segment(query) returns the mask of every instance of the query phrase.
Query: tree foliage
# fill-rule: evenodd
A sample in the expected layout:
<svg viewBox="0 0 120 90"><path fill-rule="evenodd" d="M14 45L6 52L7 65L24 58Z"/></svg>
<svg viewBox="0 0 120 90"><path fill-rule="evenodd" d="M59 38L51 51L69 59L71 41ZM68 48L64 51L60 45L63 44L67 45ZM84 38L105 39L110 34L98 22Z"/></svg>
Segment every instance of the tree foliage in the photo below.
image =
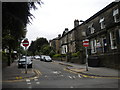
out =
<svg viewBox="0 0 120 90"><path fill-rule="evenodd" d="M34 8L32 9L37 9L37 7L35 5L36 2L3 2L2 5L2 40L3 46L2 44L3 49L6 48L10 48L12 49L17 48L18 44L19 46L19 42L18 42L21 38L25 38L26 32L27 32L26 27L29 22L30 24L30 19L34 18L33 17L33 16L30 12L31 9ZM40 5L40 2L39 3Z"/></svg>
<svg viewBox="0 0 120 90"><path fill-rule="evenodd" d="M26 29L27 24L31 23L30 20L31 19L34 17L30 12L31 9L37 9L36 5L35 3L37 2L3 2L2 5L2 50L7 49L9 50L8 63L8 65L10 65L11 53L12 50L17 50L18 48L19 45L20 47L20 43L23 37L24 38L25 38L27 30ZM42 3L38 2L36 3L40 4Z"/></svg>
<svg viewBox="0 0 120 90"><path fill-rule="evenodd" d="M48 55L53 56L55 53L54 49L52 49L54 48L50 46L46 38L37 38L36 40L31 42L31 44L28 49L28 53L30 53L30 55L42 55L40 54L44 55Z"/></svg>

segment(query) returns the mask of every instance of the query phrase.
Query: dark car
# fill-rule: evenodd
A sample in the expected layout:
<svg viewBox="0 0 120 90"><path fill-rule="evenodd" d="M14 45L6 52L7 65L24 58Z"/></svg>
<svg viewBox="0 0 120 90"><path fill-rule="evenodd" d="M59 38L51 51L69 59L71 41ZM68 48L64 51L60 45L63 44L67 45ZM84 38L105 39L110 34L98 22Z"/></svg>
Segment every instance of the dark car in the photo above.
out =
<svg viewBox="0 0 120 90"><path fill-rule="evenodd" d="M25 67L26 65L26 60L27 58L27 67L32 68L32 62L31 58L27 57L22 57L18 62L18 68L23 67Z"/></svg>

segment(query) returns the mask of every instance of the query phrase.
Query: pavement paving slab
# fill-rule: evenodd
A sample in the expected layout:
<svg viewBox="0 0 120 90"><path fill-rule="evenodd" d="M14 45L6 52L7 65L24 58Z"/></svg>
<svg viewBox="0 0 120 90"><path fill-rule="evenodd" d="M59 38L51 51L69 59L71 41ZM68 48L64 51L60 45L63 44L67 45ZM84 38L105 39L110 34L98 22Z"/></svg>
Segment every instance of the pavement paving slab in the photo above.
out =
<svg viewBox="0 0 120 90"><path fill-rule="evenodd" d="M10 80L16 80L28 78L35 76L36 74L32 68L28 68L27 71L27 75L25 72L25 68L18 68L17 65L17 61L15 61L10 65L12 66L8 66L2 69L2 79L3 81Z"/></svg>
<svg viewBox="0 0 120 90"><path fill-rule="evenodd" d="M80 73L78 72L89 75L103 76L107 76L110 77L108 76L113 77L120 77L120 70L113 69L104 67L88 67L88 71L86 71L86 65L84 64L85 65L81 64L83 65L73 63L63 62L58 62L59 64L67 66L66 67L66 69L76 72Z"/></svg>

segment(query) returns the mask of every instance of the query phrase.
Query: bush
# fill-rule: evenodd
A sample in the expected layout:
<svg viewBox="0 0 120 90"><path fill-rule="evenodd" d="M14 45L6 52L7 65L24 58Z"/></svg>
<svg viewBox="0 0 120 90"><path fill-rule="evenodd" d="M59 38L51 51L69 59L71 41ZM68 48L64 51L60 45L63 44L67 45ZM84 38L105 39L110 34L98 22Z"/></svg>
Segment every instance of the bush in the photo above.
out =
<svg viewBox="0 0 120 90"><path fill-rule="evenodd" d="M77 53L73 53L72 56L73 57L77 57L78 56Z"/></svg>
<svg viewBox="0 0 120 90"><path fill-rule="evenodd" d="M55 58L60 57L61 57L61 54L56 54L52 56Z"/></svg>
<svg viewBox="0 0 120 90"><path fill-rule="evenodd" d="M75 53L72 53L72 57L79 57L80 53L79 51Z"/></svg>
<svg viewBox="0 0 120 90"><path fill-rule="evenodd" d="M68 55L64 54L61 54L62 57L66 57Z"/></svg>

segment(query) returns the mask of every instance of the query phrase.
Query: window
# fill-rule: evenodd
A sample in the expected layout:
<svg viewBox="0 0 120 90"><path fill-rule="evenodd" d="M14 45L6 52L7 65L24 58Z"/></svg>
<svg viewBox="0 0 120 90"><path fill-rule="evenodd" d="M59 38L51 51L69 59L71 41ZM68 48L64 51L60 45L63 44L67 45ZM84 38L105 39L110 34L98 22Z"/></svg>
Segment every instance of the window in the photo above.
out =
<svg viewBox="0 0 120 90"><path fill-rule="evenodd" d="M105 27L105 19L103 18L101 18L99 22L100 24L101 29L104 29Z"/></svg>
<svg viewBox="0 0 120 90"><path fill-rule="evenodd" d="M96 53L96 40L91 40L90 44L91 42L91 53Z"/></svg>
<svg viewBox="0 0 120 90"><path fill-rule="evenodd" d="M96 41L96 47L97 53L103 52L102 51L102 49L101 38L98 38Z"/></svg>
<svg viewBox="0 0 120 90"><path fill-rule="evenodd" d="M91 34L93 34L95 29L94 30L93 23L91 23L88 27L89 30Z"/></svg>
<svg viewBox="0 0 120 90"><path fill-rule="evenodd" d="M107 51L107 41L106 37L102 37L102 42L103 52L106 53Z"/></svg>
<svg viewBox="0 0 120 90"><path fill-rule="evenodd" d="M111 49L117 49L116 38L116 36L115 31L111 31L110 34L110 39Z"/></svg>
<svg viewBox="0 0 120 90"><path fill-rule="evenodd" d="M82 33L82 36L86 36L86 32L84 31L80 32Z"/></svg>
<svg viewBox="0 0 120 90"><path fill-rule="evenodd" d="M67 52L67 45L63 45L62 48L62 54L66 54Z"/></svg>
<svg viewBox="0 0 120 90"><path fill-rule="evenodd" d="M113 12L114 22L119 22L120 20L119 10L117 9L116 8Z"/></svg>

